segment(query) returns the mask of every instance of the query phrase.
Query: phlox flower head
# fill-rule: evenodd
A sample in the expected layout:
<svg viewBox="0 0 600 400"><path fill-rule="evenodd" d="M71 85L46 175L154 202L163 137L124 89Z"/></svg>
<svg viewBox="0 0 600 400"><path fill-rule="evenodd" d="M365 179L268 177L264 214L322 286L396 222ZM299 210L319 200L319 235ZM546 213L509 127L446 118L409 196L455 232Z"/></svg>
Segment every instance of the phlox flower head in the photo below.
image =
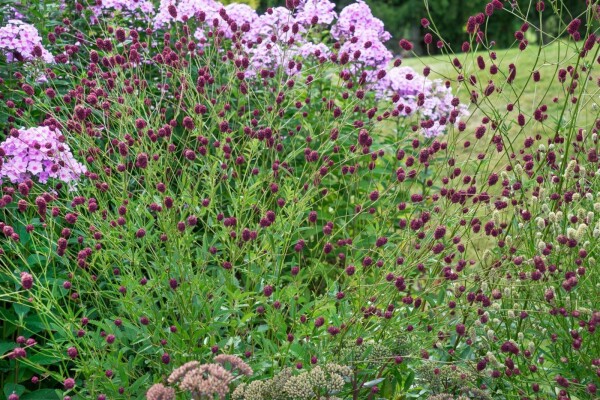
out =
<svg viewBox="0 0 600 400"><path fill-rule="evenodd" d="M355 35L362 35L367 31L372 31L371 35L378 37L381 42L385 42L391 38L390 32L385 31L384 22L373 16L370 7L362 0L349 5L342 10L336 23L331 30L332 35L335 39L340 40L344 38L350 38Z"/></svg>
<svg viewBox="0 0 600 400"><path fill-rule="evenodd" d="M212 0L161 0L158 11L154 18L154 26L157 30L174 22L183 22L197 16L200 12L204 12L206 16L206 21L211 21L218 15L218 11L223 7L222 3ZM175 6L176 14L174 17L170 10L171 6Z"/></svg>
<svg viewBox="0 0 600 400"><path fill-rule="evenodd" d="M208 8L204 11L206 15L205 20L205 24L197 29L194 35L196 39L200 40L206 37L205 32L205 28L208 26L212 27L215 19L218 21L219 30L223 31L226 38L232 38L234 34L230 24L234 22L237 26L238 31L246 22L251 26L259 17L255 10L246 4L234 3L224 6L218 2L216 8ZM225 10L223 15L221 10Z"/></svg>
<svg viewBox="0 0 600 400"><path fill-rule="evenodd" d="M67 183L72 183L79 179L80 175L87 171L86 167L74 158L68 145L64 142L64 138L58 130L53 131L48 127L40 126L34 128L19 130L17 136L10 136L0 144L0 179L7 179L14 183L19 183L35 177L39 183L46 183L49 178L58 179Z"/></svg>
<svg viewBox="0 0 600 400"><path fill-rule="evenodd" d="M385 69L393 57L392 53L390 52L379 38L375 31L367 30L357 34L355 44L350 40L345 40L340 49L340 54L345 52L349 54L353 67L352 69L356 70L362 67L368 67L376 69Z"/></svg>
<svg viewBox="0 0 600 400"><path fill-rule="evenodd" d="M145 0L103 0L100 4L91 8L96 17L97 17L106 11L116 10L133 17L145 17L146 21L150 16L154 14L154 6L151 1Z"/></svg>
<svg viewBox="0 0 600 400"><path fill-rule="evenodd" d="M296 21L292 12L288 9L284 7L277 7L273 8L271 13L267 12L259 16L252 25L250 30L245 38L255 42L259 38L268 39L274 34L280 42L286 42L292 37L297 41L303 41L303 36L301 35L307 31L303 28L299 29L297 33L293 33L292 29L287 29L292 27ZM284 27L288 27L285 29L287 32L284 31Z"/></svg>
<svg viewBox="0 0 600 400"><path fill-rule="evenodd" d="M296 21L292 12L288 9L284 7L277 7L260 16L254 21L249 32L245 35L245 39L256 44L249 50L250 62L249 75L253 75L262 69L273 70L281 66L287 66L288 62L294 59L300 53L302 46L308 43L306 39L306 29ZM297 73L297 70L286 68L286 74L291 75ZM273 38L277 39L273 42Z"/></svg>
<svg viewBox="0 0 600 400"><path fill-rule="evenodd" d="M400 99L395 103L396 107L401 104L400 115L405 117L416 115L423 120L433 120L432 126L423 129L423 134L427 137L435 137L444 133L446 126L443 120L449 121L452 111L459 114L453 123L458 124L460 117L468 115L467 107L463 104L456 106L452 105L453 96L451 88L445 86L441 80L431 80L416 72L410 67L401 66L392 68L387 72L386 76L374 85L374 89L378 98L393 98L396 94ZM420 95L424 97L421 105L418 100Z"/></svg>
<svg viewBox="0 0 600 400"><path fill-rule="evenodd" d="M342 44L340 54L344 52L348 54L353 65L351 70L356 73L360 69L366 67L378 69L385 69L392 58L391 52L383 44L391 38L390 32L385 31L383 22L377 18L373 16L370 8L364 1L360 0L342 9L338 19L331 29L331 34L334 39L339 40ZM374 75L369 73L369 81L373 81Z"/></svg>
<svg viewBox="0 0 600 400"><path fill-rule="evenodd" d="M34 26L15 19L10 19L6 25L0 28L0 51L5 54L8 62L23 61L27 61L39 58L48 63L54 62L54 57L42 46L42 39L38 31Z"/></svg>
<svg viewBox="0 0 600 400"><path fill-rule="evenodd" d="M328 0L303 0L297 9L295 20L303 25L311 25L315 23L329 25L337 18L337 13L334 11L335 7L335 3L333 3Z"/></svg>

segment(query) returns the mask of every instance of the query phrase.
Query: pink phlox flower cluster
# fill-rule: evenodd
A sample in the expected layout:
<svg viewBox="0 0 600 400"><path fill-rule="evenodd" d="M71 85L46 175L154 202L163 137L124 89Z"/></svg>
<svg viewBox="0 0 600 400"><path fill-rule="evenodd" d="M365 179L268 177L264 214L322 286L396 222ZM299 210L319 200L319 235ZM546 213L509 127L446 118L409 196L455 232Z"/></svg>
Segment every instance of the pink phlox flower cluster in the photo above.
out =
<svg viewBox="0 0 600 400"><path fill-rule="evenodd" d="M234 33L230 24L234 22L237 26L238 32L245 23L251 26L259 17L255 10L246 4L234 3L224 6L217 2L218 6L217 12L213 7L204 11L206 13L205 24L197 29L194 36L199 41L206 37L205 32L206 27L212 27L215 19L218 21L218 29L223 31L226 38L232 38ZM222 15L222 10L224 10L225 15Z"/></svg>
<svg viewBox="0 0 600 400"><path fill-rule="evenodd" d="M335 39L340 40L344 38L349 38L355 35L363 35L367 31L371 31L380 41L385 42L391 38L391 34L385 30L384 23L380 20L372 15L371 8L362 0L358 0L357 2L349 5L342 10L336 23L331 30L332 35Z"/></svg>
<svg viewBox="0 0 600 400"><path fill-rule="evenodd" d="M303 40L303 35L306 31L303 27L298 29L298 33L294 33L292 28L294 23L296 22L293 13L288 9L284 7L277 7L272 8L272 12L266 12L258 17L245 38L254 42L261 38L265 40L270 40L271 36L275 35L280 42L288 42L291 37L296 41Z"/></svg>
<svg viewBox="0 0 600 400"><path fill-rule="evenodd" d="M355 40L345 40L341 46L339 54L347 52L353 65L352 70L356 70L361 67L371 67L377 69L385 69L393 57L392 53L390 52L379 38L374 30L368 30L356 33Z"/></svg>
<svg viewBox="0 0 600 400"><path fill-rule="evenodd" d="M467 106L461 103L456 108L452 103L453 97L451 88L446 86L441 80L431 80L416 72L412 68L402 66L390 69L384 78L379 81L373 86L378 98L393 98L396 94L399 98L395 105L403 105L399 109L401 116L411 116L417 114L421 119L433 121L433 125L422 129L425 137L435 137L444 133L447 122L457 124L462 116L468 116ZM420 94L422 98L422 104L418 104ZM457 115L452 119L452 113Z"/></svg>
<svg viewBox="0 0 600 400"><path fill-rule="evenodd" d="M319 43L315 44L315 43L308 42L302 44L299 48L297 52L300 56L304 59L311 57L311 56L328 57L331 55L331 51L327 45L323 43Z"/></svg>
<svg viewBox="0 0 600 400"><path fill-rule="evenodd" d="M287 51L279 43L272 43L269 40L255 45L250 52L250 64L246 75L250 77L254 76L263 69L269 70L273 70L286 63L292 56L291 52Z"/></svg>
<svg viewBox="0 0 600 400"><path fill-rule="evenodd" d="M54 62L54 58L50 52L43 47L42 43L42 39L38 31L34 26L19 20L11 19L5 26L0 28L0 51L6 55L8 62L11 62L39 58L48 63Z"/></svg>
<svg viewBox="0 0 600 400"><path fill-rule="evenodd" d="M245 35L245 39L255 44L249 51L250 60L249 77L262 69L272 70L288 64L297 54L300 47L306 43L305 35L306 30L302 25L297 23L292 12L284 7L276 7L265 13L257 18L252 25L250 31ZM291 76L298 70L286 68L286 73Z"/></svg>
<svg viewBox="0 0 600 400"><path fill-rule="evenodd" d="M332 37L342 43L340 54L347 53L350 57L350 61L354 64L350 71L356 72L361 68L368 67L372 67L376 69L385 69L393 56L391 52L383 44L391 38L390 33L386 31L383 22L377 18L373 16L370 8L364 1L360 0L346 7L342 10L336 23L332 26L331 31ZM373 81L374 75L369 73L369 81Z"/></svg>
<svg viewBox="0 0 600 400"><path fill-rule="evenodd" d="M235 22L238 27L238 31L242 26L243 24L248 23L251 27L259 17L255 10L246 4L237 3L233 3L228 5L224 7L227 17L231 20ZM228 23L224 20L219 13L219 19L223 21L221 25L223 28L225 36L229 38L233 36L233 33Z"/></svg>
<svg viewBox="0 0 600 400"><path fill-rule="evenodd" d="M10 136L0 144L0 179L7 178L13 183L20 183L37 176L39 183L46 183L49 178L58 179L67 183L71 183L79 179L80 175L88 171L86 167L74 158L68 145L64 142L64 138L58 130L53 131L49 127L41 126L18 131L18 136Z"/></svg>
<svg viewBox="0 0 600 400"><path fill-rule="evenodd" d="M154 18L154 27L157 29L163 28L173 22L183 22L189 19L196 17L201 11L205 13L206 17L206 21L211 21L221 8L223 8L223 5L213 0L161 0L158 11ZM169 7L173 5L177 12L175 18L170 14Z"/></svg>
<svg viewBox="0 0 600 400"><path fill-rule="evenodd" d="M239 30L244 23L252 24L258 17L256 11L246 4L241 4L235 3L225 6L219 2L212 0L183 0L179 1L169 0L161 0L158 12L154 18L154 28L159 29L173 22L181 22L198 17L202 12L204 15L204 21L194 34L194 36L199 42L206 38L205 29L214 27L214 21L216 20L218 24L218 29L223 31L226 38L231 38L233 33L228 21L235 22ZM174 18L169 9L170 6L174 6L176 10L176 15ZM220 11L224 9L227 21Z"/></svg>
<svg viewBox="0 0 600 400"><path fill-rule="evenodd" d="M330 25L337 18L337 14L335 11L335 3L333 3L328 0L306 0L301 2L301 3L297 9L295 17L296 21L304 25L312 25L315 21L316 16L316 23L321 24Z"/></svg>
<svg viewBox="0 0 600 400"><path fill-rule="evenodd" d="M400 95L400 102L405 104L414 99L416 104L417 95L431 89L431 82L423 76L417 73L411 67L401 66L389 69L385 77L375 84L374 88L378 98L390 98L395 94ZM415 111L415 106L410 108Z"/></svg>
<svg viewBox="0 0 600 400"><path fill-rule="evenodd" d="M152 2L147 0L102 0L100 4L95 5L92 10L97 18L101 14L105 11L112 10L122 11L125 14L132 16L139 16L146 17L148 20L154 13L154 6Z"/></svg>

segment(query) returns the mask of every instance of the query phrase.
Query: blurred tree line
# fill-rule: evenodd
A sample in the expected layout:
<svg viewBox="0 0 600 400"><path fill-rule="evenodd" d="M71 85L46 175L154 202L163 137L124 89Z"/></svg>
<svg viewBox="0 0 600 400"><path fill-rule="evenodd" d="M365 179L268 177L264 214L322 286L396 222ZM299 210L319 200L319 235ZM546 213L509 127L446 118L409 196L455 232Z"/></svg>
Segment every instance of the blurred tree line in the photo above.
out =
<svg viewBox="0 0 600 400"><path fill-rule="evenodd" d="M375 16L383 21L388 31L392 34L392 39L386 44L395 54L399 53L398 40L405 37L414 43L416 51L421 54L426 54L427 50L423 42L423 36L427 31L421 27L420 19L428 16L424 0L365 0ZM461 43L467 39L465 28L468 17L484 11L485 5L491 0L427 0L429 4L429 13L437 28L446 42L452 44L454 51L459 51ZM503 1L506 9L501 12L496 12L489 22L488 27L489 39L496 41L496 48L505 48L511 46L514 42L514 32L520 28L521 24L511 13L511 4L517 5L525 13L531 7L529 19L537 21L539 17L534 8L535 2L528 0L515 0L511 2ZM561 0L564 5L562 16L555 14L550 1L546 1L546 10L542 13L544 30L548 35L542 39L547 41L559 33L559 26L567 24L586 9L585 0ZM260 10L264 10L269 7L285 5L285 0L261 0ZM540 40L539 35L532 30L528 30L526 39L531 43L535 43ZM334 1L338 12L347 5L352 3L356 0ZM434 44L429 50L434 53L437 49ZM559 17L564 21L559 25Z"/></svg>

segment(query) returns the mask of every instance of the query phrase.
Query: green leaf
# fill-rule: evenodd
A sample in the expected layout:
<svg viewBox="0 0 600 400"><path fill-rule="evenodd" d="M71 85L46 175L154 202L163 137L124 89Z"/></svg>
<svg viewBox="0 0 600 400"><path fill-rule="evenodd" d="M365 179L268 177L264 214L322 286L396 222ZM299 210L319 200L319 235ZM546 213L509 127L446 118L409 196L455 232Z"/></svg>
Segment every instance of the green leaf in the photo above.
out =
<svg viewBox="0 0 600 400"><path fill-rule="evenodd" d="M385 380L385 378L377 378L379 379L372 380L364 383L363 387L367 387L368 388L372 387Z"/></svg>
<svg viewBox="0 0 600 400"><path fill-rule="evenodd" d="M35 364L42 365L49 365L54 364L59 362L63 359L62 358L52 355L48 355L41 353L39 353L29 357L29 361L30 361Z"/></svg>
<svg viewBox="0 0 600 400"><path fill-rule="evenodd" d="M41 265L46 261L46 257L42 255L38 254L31 254L27 259L27 264L28 266L37 265Z"/></svg>
<svg viewBox="0 0 600 400"><path fill-rule="evenodd" d="M41 389L30 393L28 393L19 398L21 399L19 400L57 400L60 398L59 397L56 392L52 389Z"/></svg>
<svg viewBox="0 0 600 400"><path fill-rule="evenodd" d="M15 303L13 303L13 307L19 319L23 319L30 309L30 307L26 305Z"/></svg>
<svg viewBox="0 0 600 400"><path fill-rule="evenodd" d="M415 376L414 372L412 371L410 371L405 381L404 382L404 390L407 391L409 390L414 380Z"/></svg>
<svg viewBox="0 0 600 400"><path fill-rule="evenodd" d="M4 342L0 342L0 356L3 355L9 351L15 349L13 348L17 347L16 343L12 342L6 342L2 341Z"/></svg>
<svg viewBox="0 0 600 400"><path fill-rule="evenodd" d="M4 386L3 391L7 399L12 393L16 393L19 397L24 393L25 389L25 387L21 385L13 383L6 383Z"/></svg>

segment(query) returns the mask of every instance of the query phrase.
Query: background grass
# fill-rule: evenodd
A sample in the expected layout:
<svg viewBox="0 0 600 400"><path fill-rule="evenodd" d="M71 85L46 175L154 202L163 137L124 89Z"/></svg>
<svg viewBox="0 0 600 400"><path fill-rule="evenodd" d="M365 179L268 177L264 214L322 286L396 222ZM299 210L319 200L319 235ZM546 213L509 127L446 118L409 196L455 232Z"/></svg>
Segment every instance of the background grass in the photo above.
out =
<svg viewBox="0 0 600 400"><path fill-rule="evenodd" d="M490 74L491 52L485 51L456 55L463 67L459 70L452 65L453 56L433 56L404 59L402 65L411 67L421 74L425 65L431 69L430 78L450 81L455 95L464 103L469 105L470 116L462 119L468 124L464 132L460 132L456 129L449 129L445 138L454 152L450 154L464 173L474 175L484 167L489 172L499 173L515 161L509 159L510 152L489 151L491 131L488 123L486 135L480 140L474 138L475 129L482 124L482 120L485 116L501 121L506 126L493 133L502 135L507 148L521 148L526 137L542 136L535 146L546 145L555 137L557 126L564 126L576 114L576 127L591 127L599 116L600 90L598 73L589 75L590 82L581 94L583 100L578 112L570 102L572 96L566 92L571 80L569 74L565 83L559 82L557 75L559 70L576 65L579 52L573 42L557 40L545 46L530 45L523 52L517 48L496 51L495 63L500 71L495 75ZM492 239L478 235L469 249L469 255L477 258L494 243ZM547 105L548 119L541 124L533 119L533 112L542 105ZM483 98L481 94L491 80L498 90L489 97ZM511 63L516 66L517 74L512 84L507 84L508 67ZM477 84L473 85L458 82L457 75L462 74L466 77L475 76ZM579 62L580 66L588 67L595 62L594 55L590 54ZM528 121L523 128L516 123L518 113L523 113ZM471 104L470 95L472 89L479 93L479 105ZM476 61L478 56L482 56L487 67L483 70L479 69ZM534 71L540 71L540 81L535 83L531 77ZM479 153L485 153L484 166L476 161ZM562 117L563 121L558 123L564 103L568 102ZM514 104L514 111L507 112L508 103ZM580 80L576 93L584 83ZM465 141L470 141L470 146L465 148ZM498 190L502 188L498 185L490 189ZM482 215L487 210L480 209Z"/></svg>

